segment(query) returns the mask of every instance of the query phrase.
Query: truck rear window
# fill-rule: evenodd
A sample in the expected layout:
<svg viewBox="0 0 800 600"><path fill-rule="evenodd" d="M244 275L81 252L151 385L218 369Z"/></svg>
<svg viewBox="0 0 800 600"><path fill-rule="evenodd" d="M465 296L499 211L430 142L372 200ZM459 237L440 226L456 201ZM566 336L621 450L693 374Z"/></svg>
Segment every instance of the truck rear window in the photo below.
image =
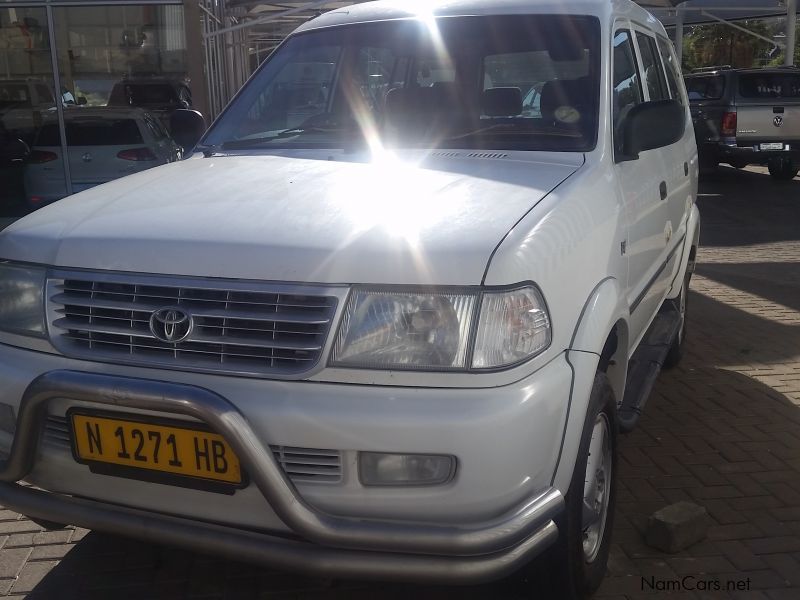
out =
<svg viewBox="0 0 800 600"><path fill-rule="evenodd" d="M685 82L689 100L713 100L721 98L724 93L725 87L725 81L723 76L717 75L711 76L698 76L686 77Z"/></svg>
<svg viewBox="0 0 800 600"><path fill-rule="evenodd" d="M142 144L143 139L135 119L92 119L90 120L79 120L66 123L67 146L116 146ZM57 123L48 123L42 127L36 142L36 146L60 146L58 127Z"/></svg>
<svg viewBox="0 0 800 600"><path fill-rule="evenodd" d="M744 98L800 98L800 74L786 73L754 73L739 75L739 95Z"/></svg>

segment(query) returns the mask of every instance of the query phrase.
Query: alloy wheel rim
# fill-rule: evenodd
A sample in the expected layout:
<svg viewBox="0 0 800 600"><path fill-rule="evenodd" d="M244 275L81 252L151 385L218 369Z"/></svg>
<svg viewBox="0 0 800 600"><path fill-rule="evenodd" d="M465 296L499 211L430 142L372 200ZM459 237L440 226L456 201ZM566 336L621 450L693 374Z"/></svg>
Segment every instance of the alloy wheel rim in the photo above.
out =
<svg viewBox="0 0 800 600"><path fill-rule="evenodd" d="M584 484L582 507L582 542L584 558L587 563L593 562L597 557L601 548L607 521L611 489L611 480L613 465L609 423L605 413L600 413L595 421L590 442Z"/></svg>

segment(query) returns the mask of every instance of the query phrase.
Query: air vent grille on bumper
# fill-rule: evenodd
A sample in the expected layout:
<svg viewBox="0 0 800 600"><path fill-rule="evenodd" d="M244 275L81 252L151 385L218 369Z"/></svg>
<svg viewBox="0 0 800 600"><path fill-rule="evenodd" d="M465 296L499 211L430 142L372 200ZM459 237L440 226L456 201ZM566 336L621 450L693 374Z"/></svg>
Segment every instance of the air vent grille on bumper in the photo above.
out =
<svg viewBox="0 0 800 600"><path fill-rule="evenodd" d="M96 360L259 375L297 376L308 372L318 363L327 339L338 301L332 290L275 284L238 284L141 276L70 273L48 281L48 312L52 343L66 355Z"/></svg>
<svg viewBox="0 0 800 600"><path fill-rule="evenodd" d="M271 445L270 447L276 460L293 482L338 483L342 481L342 462L340 452L335 450L305 448ZM44 442L49 445L65 449L71 448L71 434L67 418L53 415L48 415L45 422L44 431Z"/></svg>

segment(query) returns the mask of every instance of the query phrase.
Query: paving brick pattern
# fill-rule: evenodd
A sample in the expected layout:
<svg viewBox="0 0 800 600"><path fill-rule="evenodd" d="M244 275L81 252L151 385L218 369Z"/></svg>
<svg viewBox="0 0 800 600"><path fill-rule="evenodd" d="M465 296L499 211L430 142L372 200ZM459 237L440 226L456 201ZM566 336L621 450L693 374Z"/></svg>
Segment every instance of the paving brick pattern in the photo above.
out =
<svg viewBox="0 0 800 600"><path fill-rule="evenodd" d="M661 375L638 429L622 439L618 503L608 575L596 597L605 600L740 598L758 600L800 600L800 180L777 186L760 168L738 172L728 169L704 181L699 199L704 227L698 272L692 283L688 352L680 366ZM529 598L524 588L507 582L472 588L437 588L358 583L311 579L76 529L47 532L13 512L0 510L0 596L66 599L283 598L287 599L380 598ZM644 545L643 532L648 514L681 499L704 505L712 518L708 537L681 553L668 555ZM546 582L534 580L528 583L536 598Z"/></svg>

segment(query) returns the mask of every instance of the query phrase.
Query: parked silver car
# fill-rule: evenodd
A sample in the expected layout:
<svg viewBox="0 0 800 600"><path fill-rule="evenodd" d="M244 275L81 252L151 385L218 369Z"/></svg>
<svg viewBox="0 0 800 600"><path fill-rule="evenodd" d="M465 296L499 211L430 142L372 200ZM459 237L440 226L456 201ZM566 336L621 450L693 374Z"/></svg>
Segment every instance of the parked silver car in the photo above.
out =
<svg viewBox="0 0 800 600"><path fill-rule="evenodd" d="M158 119L142 109L103 108L77 108L65 110L65 126L69 168L73 192L79 192L118 178L177 160L182 157L182 149L169 135ZM25 182L26 198L33 209L66 196L64 167L58 122L54 117L42 126L37 136L25 169Z"/></svg>

